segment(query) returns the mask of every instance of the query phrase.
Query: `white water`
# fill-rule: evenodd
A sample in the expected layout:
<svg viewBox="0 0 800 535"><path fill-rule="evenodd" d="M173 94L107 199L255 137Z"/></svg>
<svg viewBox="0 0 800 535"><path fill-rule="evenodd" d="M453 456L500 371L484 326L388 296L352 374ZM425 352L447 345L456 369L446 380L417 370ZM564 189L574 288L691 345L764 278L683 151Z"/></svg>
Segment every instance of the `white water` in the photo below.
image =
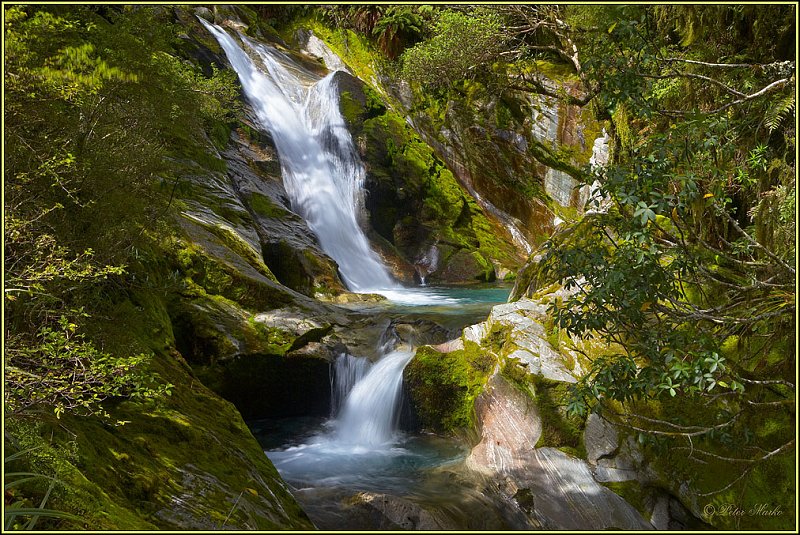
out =
<svg viewBox="0 0 800 535"><path fill-rule="evenodd" d="M405 437L398 430L403 369L413 356L413 350L405 349L388 353L372 366L367 359L342 354L334 365L335 373L332 378L332 405L341 404L337 416L328 422L323 430L298 445L267 453L283 477L289 480L315 486L372 485L383 480L387 483L394 476L392 467L399 463L406 463L420 455L399 446ZM341 395L347 395L342 405Z"/></svg>
<svg viewBox="0 0 800 535"><path fill-rule="evenodd" d="M363 447L372 449L391 446L396 440L398 423L403 369L415 353L411 350L397 350L383 356L370 370L362 380L357 383L348 396L340 415L335 433L335 440L341 444L350 444L358 448Z"/></svg>
<svg viewBox="0 0 800 535"><path fill-rule="evenodd" d="M365 292L401 289L371 247L358 223L358 213L363 203L363 183L365 172L339 109L338 95L332 73L319 80L278 50L255 42L240 34L247 53L223 28L200 20L221 45L238 76L260 122L271 133L277 148L282 169L283 181L294 211L304 218L317 237L324 252L337 262L343 281L352 291ZM263 65L263 69L258 67L248 52Z"/></svg>
<svg viewBox="0 0 800 535"><path fill-rule="evenodd" d="M372 364L367 358L361 357L356 357L343 352L335 361L332 365L330 377L331 381L331 417L337 416L343 407L348 396L355 386L366 374L369 370Z"/></svg>

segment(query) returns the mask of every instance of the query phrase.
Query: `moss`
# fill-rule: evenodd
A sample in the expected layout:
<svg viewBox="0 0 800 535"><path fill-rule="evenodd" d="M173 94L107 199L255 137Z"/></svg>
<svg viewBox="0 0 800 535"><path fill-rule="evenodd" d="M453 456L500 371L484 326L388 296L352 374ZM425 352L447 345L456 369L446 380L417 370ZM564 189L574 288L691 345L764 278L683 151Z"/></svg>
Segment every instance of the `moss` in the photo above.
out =
<svg viewBox="0 0 800 535"><path fill-rule="evenodd" d="M513 246L497 238L497 234L502 231L492 224L482 210L458 182L453 174L407 123L404 118L392 111L386 111L382 114L368 119L363 123L363 134L367 148L365 156L369 171L367 186L370 194L367 199L367 207L371 214L371 221L379 234L393 244L412 262L419 243L442 241L474 253L474 259L483 271L482 280L493 280L494 274L493 260L510 267L515 267Z"/></svg>
<svg viewBox="0 0 800 535"><path fill-rule="evenodd" d="M342 91L339 96L339 105L342 115L348 124L349 125L353 125L358 124L361 120L365 111L365 106L358 99L354 98L351 92L347 91Z"/></svg>
<svg viewBox="0 0 800 535"><path fill-rule="evenodd" d="M419 348L415 356L406 368L404 375L413 404L423 427L434 431L451 433L473 429L475 421L474 401L483 390L496 361L493 355L473 342L465 342L465 349L447 353L441 353L429 346Z"/></svg>
<svg viewBox="0 0 800 535"><path fill-rule="evenodd" d="M754 443L771 450L794 439L795 433L795 417L790 411L779 406L755 411L745 409L739 416L736 428L693 439L691 446L684 441L649 438L642 443L643 452L653 473L658 475L660 482L676 496L683 496L679 488L682 483L687 483L693 494L698 495L697 504L700 511L712 506L718 511L728 504L732 504L746 512L764 504L771 510L778 506L783 514L773 516L757 515L717 515L703 518L717 529L759 529L774 530L789 529L795 522L795 492L793 475L796 471L796 461L791 451L756 464L736 463L712 456L739 458L752 455ZM711 411L703 398L684 398L679 400L666 398L631 405L629 411L651 418L660 418L668 414L671 421L681 425L702 425L704 421L715 421L716 411ZM698 421L698 415L703 415L705 420ZM705 455L699 451L707 452L712 455ZM741 472L748 467L748 473Z"/></svg>
<svg viewBox="0 0 800 535"><path fill-rule="evenodd" d="M645 518L650 518L651 511L648 507L647 498L648 494L643 486L635 479L630 481L614 482L604 482L600 483L621 497L632 506Z"/></svg>
<svg viewBox="0 0 800 535"><path fill-rule="evenodd" d="M568 394L569 384L563 382L550 380L539 376L529 375L528 382L533 386L536 404L540 411L542 422L542 434L535 447L554 447L581 458L586 458L586 453L582 438L585 421L576 416L568 416L566 412L566 401Z"/></svg>
<svg viewBox="0 0 800 535"><path fill-rule="evenodd" d="M210 125L209 137L216 148L223 151L227 146L230 139L231 130L231 125L223 121L216 120Z"/></svg>
<svg viewBox="0 0 800 535"><path fill-rule="evenodd" d="M284 487L276 471L262 451L233 406L217 397L193 377L189 368L176 351L162 349L163 337L170 338L165 325L166 306L157 295L146 293L120 305L120 314L133 305L144 320L132 322L130 330L118 329L115 345L159 346L148 366L161 382L172 383L171 395L151 401L109 400L104 404L111 415L110 422L93 417L80 418L64 415L60 420L44 415L37 418L37 422L19 418L6 420L6 430L14 436L21 448L38 447L26 461L29 468L56 477L65 484L54 489L47 507L75 514L81 518L81 525L56 524L60 528L101 530L134 529L218 529L230 514L225 526L254 529L307 529L313 526ZM161 325L163 331L153 340L151 327ZM192 495L191 505L181 499L185 495ZM39 527L56 527L44 521ZM113 326L101 321L104 330Z"/></svg>
<svg viewBox="0 0 800 535"><path fill-rule="evenodd" d="M164 241L165 253L171 258L183 277L181 293L187 297L201 295L218 296L240 304L245 307L255 310L267 310L292 302L294 298L277 284L273 285L248 275L237 267L236 259L241 257L232 257L230 264L212 256L201 246L176 237ZM219 240L219 244L225 244L224 239L229 240L230 248L250 257L247 265L257 267L257 272L272 281L276 280L274 275L250 246L244 242L232 231L219 227L215 235Z"/></svg>
<svg viewBox="0 0 800 535"><path fill-rule="evenodd" d="M273 203L270 198L257 192L253 192L249 198L249 204L253 211L257 214L264 217L280 219L285 218L289 215L286 209Z"/></svg>
<svg viewBox="0 0 800 535"><path fill-rule="evenodd" d="M251 245L243 239L233 230L225 226L217 225L210 229L223 243L233 251L238 254L260 273L273 282L278 282L275 276L264 263L262 258L259 253L254 250Z"/></svg>

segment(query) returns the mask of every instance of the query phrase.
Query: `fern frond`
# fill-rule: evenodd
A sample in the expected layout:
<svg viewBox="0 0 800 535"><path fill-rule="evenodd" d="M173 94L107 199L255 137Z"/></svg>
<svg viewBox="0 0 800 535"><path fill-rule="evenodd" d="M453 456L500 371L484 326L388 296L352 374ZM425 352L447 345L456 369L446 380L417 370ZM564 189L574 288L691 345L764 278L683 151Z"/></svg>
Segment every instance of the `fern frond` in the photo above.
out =
<svg viewBox="0 0 800 535"><path fill-rule="evenodd" d="M793 94L790 94L785 96L770 107L765 116L764 123L770 133L776 130L784 119L794 113L796 103Z"/></svg>

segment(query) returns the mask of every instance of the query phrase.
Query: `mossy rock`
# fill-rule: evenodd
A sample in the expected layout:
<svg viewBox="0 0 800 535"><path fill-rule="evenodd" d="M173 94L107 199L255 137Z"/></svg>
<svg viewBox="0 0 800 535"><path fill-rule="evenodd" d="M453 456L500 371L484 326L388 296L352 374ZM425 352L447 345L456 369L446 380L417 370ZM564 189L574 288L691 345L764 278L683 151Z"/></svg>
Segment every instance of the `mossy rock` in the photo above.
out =
<svg viewBox="0 0 800 535"><path fill-rule="evenodd" d="M419 422L423 428L438 432L454 433L458 432L471 431L475 423L475 415L474 406L475 400L482 391L495 365L495 357L473 342L466 342L464 349L442 354L429 346L424 346L419 349L404 371L404 380Z"/></svg>
<svg viewBox="0 0 800 535"><path fill-rule="evenodd" d="M586 453L583 441L583 431L586 423L581 417L567 415L566 402L568 394L569 383L547 379L543 377L528 373L526 366L521 366L517 359L506 359L501 372L504 378L517 387L528 396L532 396L540 413L542 424L542 434L535 447L553 447L579 458L586 458Z"/></svg>
<svg viewBox="0 0 800 535"><path fill-rule="evenodd" d="M77 515L82 521L73 528L96 530L181 529L209 530L224 527L232 529L312 529L312 524L293 498L234 407L211 392L197 380L179 354L175 352L155 355L149 365L160 379L173 385L170 396L150 402L106 402L112 420L103 421L95 417L41 417L36 424L29 420L6 420L6 428L24 448L39 447L30 455L29 468L44 473L51 473L63 482L50 497L47 507ZM46 520L39 525L44 529L54 525Z"/></svg>
<svg viewBox="0 0 800 535"><path fill-rule="evenodd" d="M434 278L447 282L455 282L474 281L493 282L496 278L494 266L475 251L471 252L462 249L449 256L440 268L434 274Z"/></svg>
<svg viewBox="0 0 800 535"><path fill-rule="evenodd" d="M344 290L344 286L339 277L337 264L321 251L318 252L309 247L303 247L298 242L290 243L284 240L263 242L262 248L263 258L277 278L282 284L302 294L315 298L319 297L328 298L339 294Z"/></svg>

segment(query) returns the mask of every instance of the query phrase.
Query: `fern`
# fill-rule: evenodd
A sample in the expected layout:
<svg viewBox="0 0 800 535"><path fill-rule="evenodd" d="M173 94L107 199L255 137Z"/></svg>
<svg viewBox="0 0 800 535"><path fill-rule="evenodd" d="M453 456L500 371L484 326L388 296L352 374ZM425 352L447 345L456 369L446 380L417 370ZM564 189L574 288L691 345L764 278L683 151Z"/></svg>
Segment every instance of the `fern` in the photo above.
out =
<svg viewBox="0 0 800 535"><path fill-rule="evenodd" d="M795 100L793 94L787 94L774 105L770 107L765 116L764 123L770 133L776 130L784 119L794 113L795 107Z"/></svg>

